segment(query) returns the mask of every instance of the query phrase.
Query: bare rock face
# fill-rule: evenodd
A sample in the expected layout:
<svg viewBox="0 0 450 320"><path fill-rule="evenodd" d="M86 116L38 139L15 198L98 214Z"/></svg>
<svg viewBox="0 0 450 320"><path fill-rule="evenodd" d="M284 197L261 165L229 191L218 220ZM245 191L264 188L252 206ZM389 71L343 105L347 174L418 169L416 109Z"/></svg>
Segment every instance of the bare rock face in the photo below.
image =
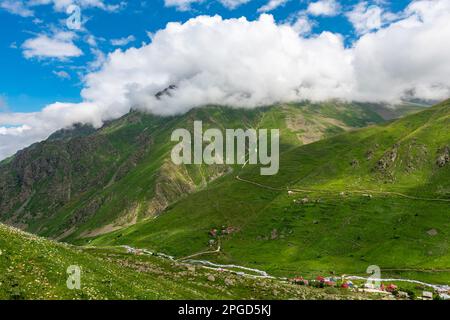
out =
<svg viewBox="0 0 450 320"><path fill-rule="evenodd" d="M436 164L441 168L447 165L450 161L450 148L449 146L445 146L445 147L439 150L438 151L438 157L436 161Z"/></svg>
<svg viewBox="0 0 450 320"><path fill-rule="evenodd" d="M398 144L394 145L392 149L386 152L383 156L377 163L377 169L381 171L387 170L396 161L398 154L398 146L399 148Z"/></svg>
<svg viewBox="0 0 450 320"><path fill-rule="evenodd" d="M373 172L379 175L385 182L389 182L391 183L395 181L394 169L399 158L399 144L395 144L392 148L385 152L381 158L377 161L373 169Z"/></svg>
<svg viewBox="0 0 450 320"><path fill-rule="evenodd" d="M121 150L112 144L106 135L100 134L92 127L76 125L72 128L64 129L55 133L45 141L38 143L18 152L9 162L3 162L0 166L0 221L24 228L31 222L42 221L53 216L69 202L92 190L102 190L111 179L110 177L121 168L126 172L131 165L126 168L127 161L137 162L146 151L151 143L147 136L137 136L135 141L130 139L131 151L126 162L121 155ZM73 210L73 216L67 220L67 229L77 223L83 222L97 210L108 199L97 196L85 201L85 207ZM121 177L116 174L112 178L117 180ZM143 137L148 140L142 141Z"/></svg>

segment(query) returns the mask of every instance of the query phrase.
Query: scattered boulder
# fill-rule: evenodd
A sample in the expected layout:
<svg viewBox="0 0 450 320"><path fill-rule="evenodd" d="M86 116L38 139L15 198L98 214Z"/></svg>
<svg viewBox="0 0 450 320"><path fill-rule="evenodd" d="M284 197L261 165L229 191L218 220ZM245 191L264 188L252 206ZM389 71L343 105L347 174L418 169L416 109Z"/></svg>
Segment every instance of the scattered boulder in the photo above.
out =
<svg viewBox="0 0 450 320"><path fill-rule="evenodd" d="M359 166L359 161L355 159L353 159L350 164L353 168L355 168Z"/></svg>
<svg viewBox="0 0 450 320"><path fill-rule="evenodd" d="M230 278L226 278L225 281L225 285L229 286L233 286L235 284L234 280Z"/></svg>
<svg viewBox="0 0 450 320"><path fill-rule="evenodd" d="M213 275L209 275L207 279L209 280L207 281L214 282L215 282L216 279L215 278Z"/></svg>
<svg viewBox="0 0 450 320"><path fill-rule="evenodd" d="M293 201L297 204L306 204L310 202L309 198L302 198L304 199L295 200Z"/></svg>
<svg viewBox="0 0 450 320"><path fill-rule="evenodd" d="M188 265L187 268L189 272L193 272L193 274L196 270L196 267L192 265Z"/></svg>
<svg viewBox="0 0 450 320"><path fill-rule="evenodd" d="M436 236L438 233L439 232L435 229L431 229L427 231L427 234L431 236Z"/></svg>

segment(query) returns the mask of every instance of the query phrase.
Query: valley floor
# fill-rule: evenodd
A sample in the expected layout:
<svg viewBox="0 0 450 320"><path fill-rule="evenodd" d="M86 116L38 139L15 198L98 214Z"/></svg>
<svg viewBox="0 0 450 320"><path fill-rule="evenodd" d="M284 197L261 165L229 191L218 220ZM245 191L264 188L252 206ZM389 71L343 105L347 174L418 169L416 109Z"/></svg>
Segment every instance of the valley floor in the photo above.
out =
<svg viewBox="0 0 450 320"><path fill-rule="evenodd" d="M213 270L151 255L145 255L138 251L131 252L125 248L106 247L102 248L86 247L76 247L51 241L28 234L13 228L0 225L0 299L48 299L52 300L67 299L111 299L115 300L130 299L303 299L374 299L380 296L359 293L337 288L321 289L305 287L274 279L253 278L218 270ZM70 290L67 286L68 276L67 269L70 265L81 267L80 289Z"/></svg>

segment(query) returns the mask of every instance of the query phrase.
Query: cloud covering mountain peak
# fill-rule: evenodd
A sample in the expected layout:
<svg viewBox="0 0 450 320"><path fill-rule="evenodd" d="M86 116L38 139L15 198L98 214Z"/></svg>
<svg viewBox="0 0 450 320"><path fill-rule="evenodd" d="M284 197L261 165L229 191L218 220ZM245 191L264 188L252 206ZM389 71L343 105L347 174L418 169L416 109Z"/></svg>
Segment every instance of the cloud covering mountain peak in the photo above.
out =
<svg viewBox="0 0 450 320"><path fill-rule="evenodd" d="M78 122L101 125L103 121L119 117L134 108L162 115L182 113L194 107L207 104L220 104L235 107L254 107L276 103L306 100L319 101L335 99L375 102L396 102L403 98L445 99L450 95L450 45L441 39L450 39L450 2L442 0L418 0L409 5L397 19L386 26L360 36L351 46L346 46L343 36L326 31L316 35L304 36L298 34L293 27L287 24L277 24L271 15L263 14L256 20L250 21L245 18L225 19L219 16L199 16L184 23L169 23L166 28L155 33L148 44L126 50L118 49L109 54L101 68L85 77L82 93L83 104L56 103L36 113L24 114L0 113L0 127L5 124L26 127L19 136L11 127L4 127L0 132L0 157L4 157L31 143L44 138L57 129ZM155 94L170 86L175 85L177 89L161 98L156 98Z"/></svg>

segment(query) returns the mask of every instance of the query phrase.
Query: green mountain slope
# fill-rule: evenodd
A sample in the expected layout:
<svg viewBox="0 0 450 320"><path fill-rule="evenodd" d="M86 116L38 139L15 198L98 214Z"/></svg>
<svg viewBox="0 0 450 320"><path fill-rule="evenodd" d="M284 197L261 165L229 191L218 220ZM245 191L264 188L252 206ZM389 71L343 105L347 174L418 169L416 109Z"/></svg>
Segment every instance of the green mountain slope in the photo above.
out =
<svg viewBox="0 0 450 320"><path fill-rule="evenodd" d="M48 140L33 145L0 164L0 221L13 225L37 234L58 239L73 239L81 237L91 237L113 231L156 216L169 206L187 195L203 189L214 180L230 172L231 168L224 166L174 166L169 157L172 146L170 136L173 130L180 128L192 129L193 120L202 120L205 127L234 128L266 126L280 128L282 133L282 151L353 129L384 121L378 114L361 105L332 102L320 104L295 104L269 107L253 110L235 109L220 107L207 107L193 110L183 116L161 117L132 112L117 120L108 123L98 130L79 125L70 130L66 129L53 134Z"/></svg>
<svg viewBox="0 0 450 320"><path fill-rule="evenodd" d="M269 177L259 176L259 168L250 166L215 181L206 188L169 206L163 214L152 220L142 221L131 227L89 240L93 245L125 244L157 250L179 256L184 256L205 250L214 238L209 235L211 229L225 230L221 240L221 252L209 259L264 269L274 274L284 275L301 274L320 274L334 271L339 273L364 274L369 265L379 265L384 276L400 276L450 284L450 232L450 156L450 100L425 111L382 125L342 134L304 146L283 149L279 175Z"/></svg>
<svg viewBox="0 0 450 320"><path fill-rule="evenodd" d="M43 299L47 300L64 299L112 299L116 300L127 299L303 299L370 298L369 296L336 289L332 292L290 284L278 281L263 279L253 279L222 272L213 271L177 263L150 256L138 256L125 253L125 249L115 248L96 249L90 248L80 248L49 241L0 224L0 299ZM67 289L67 267L76 265L81 268L79 291Z"/></svg>

